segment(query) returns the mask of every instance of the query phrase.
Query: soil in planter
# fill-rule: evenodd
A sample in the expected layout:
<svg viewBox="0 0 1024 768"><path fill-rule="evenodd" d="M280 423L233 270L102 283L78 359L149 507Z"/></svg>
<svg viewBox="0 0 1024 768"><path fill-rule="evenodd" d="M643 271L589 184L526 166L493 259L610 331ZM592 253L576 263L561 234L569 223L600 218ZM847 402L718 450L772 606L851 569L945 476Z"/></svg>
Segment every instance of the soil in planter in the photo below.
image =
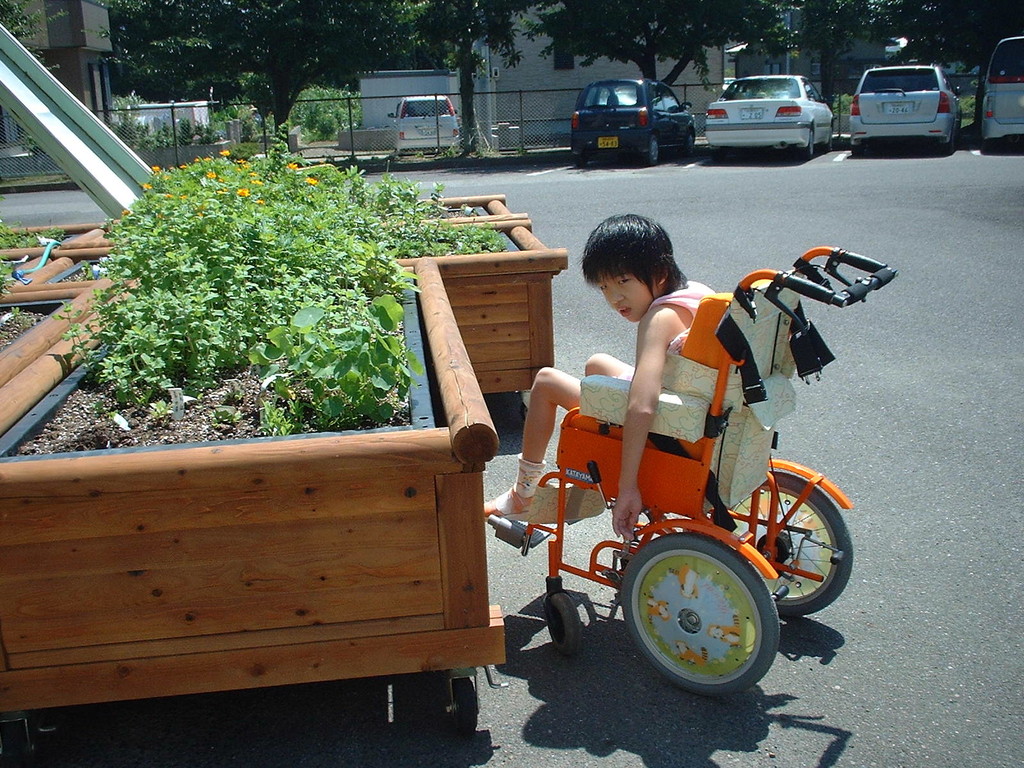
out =
<svg viewBox="0 0 1024 768"><path fill-rule="evenodd" d="M264 436L260 428L259 408L260 378L251 370L224 381L220 386L185 404L184 417L176 422L166 410L148 406L130 407L118 404L108 391L86 382L75 390L36 436L21 445L16 455L28 455L226 440L245 439ZM409 424L408 413L400 412L390 426Z"/></svg>
<svg viewBox="0 0 1024 768"><path fill-rule="evenodd" d="M6 312L0 312L0 352L23 333L32 327L41 318L37 315L24 312L15 313Z"/></svg>

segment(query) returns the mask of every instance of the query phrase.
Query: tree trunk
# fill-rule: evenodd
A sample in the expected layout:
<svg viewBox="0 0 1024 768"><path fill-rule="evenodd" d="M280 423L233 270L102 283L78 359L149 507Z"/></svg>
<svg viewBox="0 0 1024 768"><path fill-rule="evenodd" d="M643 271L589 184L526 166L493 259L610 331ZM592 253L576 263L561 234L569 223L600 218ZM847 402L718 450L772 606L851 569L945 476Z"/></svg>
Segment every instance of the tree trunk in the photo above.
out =
<svg viewBox="0 0 1024 768"><path fill-rule="evenodd" d="M464 156L477 151L477 139L475 109L475 79L474 79L476 63L470 43L468 50L463 50L459 56L459 76L460 96L462 104L462 143Z"/></svg>

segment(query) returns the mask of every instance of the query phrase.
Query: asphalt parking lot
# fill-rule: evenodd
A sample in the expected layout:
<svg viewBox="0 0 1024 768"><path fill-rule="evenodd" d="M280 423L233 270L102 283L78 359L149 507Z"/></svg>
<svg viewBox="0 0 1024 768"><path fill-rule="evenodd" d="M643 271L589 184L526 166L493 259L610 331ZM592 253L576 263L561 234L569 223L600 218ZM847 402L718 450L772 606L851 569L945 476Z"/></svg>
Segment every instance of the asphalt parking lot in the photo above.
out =
<svg viewBox="0 0 1024 768"><path fill-rule="evenodd" d="M417 675L76 707L48 714L58 729L42 738L41 766L77 766L569 766L688 768L692 766L873 766L1010 768L1024 763L1019 724L1024 705L1021 512L1017 499L1024 420L1014 402L1024 370L1024 299L1016 283L1024 228L1024 156L1016 151L988 157L965 149L946 159L909 151L854 159L840 150L802 164L757 154L714 165L703 155L646 168L630 162L600 162L580 171L556 156L487 167L393 169L453 195L504 193L512 210L530 213L536 234L549 246L569 248L570 268L555 279L553 310L557 366L575 372L596 349L631 358L632 331L581 281L576 261L588 231L605 216L632 209L664 223L689 276L724 290L757 266L785 267L809 247L826 244L848 248L899 267L901 277L862 305L811 312L837 359L817 382L798 389L799 409L783 426L780 453L829 474L857 505L847 516L858 559L844 596L818 615L783 622L779 655L759 686L718 701L683 693L658 677L631 644L611 589L566 580L584 618L582 652L568 660L552 649L540 609L546 565L541 551L524 558L507 545L488 537L491 600L505 610L507 660L495 670L502 688L491 689L480 674L480 729L468 740L453 735L444 707L443 679L435 675ZM502 491L511 479L521 424L517 394L487 398L502 444L484 479L488 496ZM78 193L30 193L0 200L0 217L7 223L90 212ZM573 527L570 553L580 557L607 529L600 518Z"/></svg>

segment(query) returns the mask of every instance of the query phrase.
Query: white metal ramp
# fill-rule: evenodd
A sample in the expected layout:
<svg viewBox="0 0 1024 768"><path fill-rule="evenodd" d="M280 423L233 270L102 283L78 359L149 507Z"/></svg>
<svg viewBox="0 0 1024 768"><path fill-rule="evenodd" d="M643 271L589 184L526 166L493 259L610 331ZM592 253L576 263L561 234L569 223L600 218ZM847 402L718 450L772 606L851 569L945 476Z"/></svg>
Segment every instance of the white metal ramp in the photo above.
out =
<svg viewBox="0 0 1024 768"><path fill-rule="evenodd" d="M56 79L6 28L0 25L0 100L38 144L95 202L110 218L119 218L125 209L129 209L142 192L142 185L151 176L151 171L136 154Z"/></svg>

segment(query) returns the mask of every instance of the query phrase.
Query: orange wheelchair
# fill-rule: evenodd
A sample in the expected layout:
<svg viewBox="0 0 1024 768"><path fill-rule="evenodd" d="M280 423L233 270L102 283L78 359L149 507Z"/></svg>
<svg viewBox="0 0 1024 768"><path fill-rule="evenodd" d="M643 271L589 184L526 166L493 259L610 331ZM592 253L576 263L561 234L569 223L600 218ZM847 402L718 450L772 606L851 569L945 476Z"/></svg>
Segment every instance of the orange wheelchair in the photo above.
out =
<svg viewBox="0 0 1024 768"><path fill-rule="evenodd" d="M497 535L522 545L523 554L540 539L547 537L548 572L543 611L556 649L569 656L580 648L582 625L576 604L563 587L563 573L615 588L631 636L647 660L674 684L698 695L724 695L752 687L767 673L779 648L779 615L796 616L815 612L834 602L845 588L853 567L853 544L840 510L853 507L846 495L820 472L773 456L778 421L796 407L792 378L816 378L833 357L802 307L812 301L842 308L863 301L869 292L887 285L898 272L879 262L838 248L820 247L806 252L789 271L758 270L744 277L733 292L703 298L680 355L669 355L661 398L638 478L646 510L630 542L607 540L595 544L586 563L566 563L564 545L571 523L610 508L617 493L622 430L629 383L600 375L583 378L580 406L563 417L557 449L557 469L542 478L528 517Z"/></svg>

